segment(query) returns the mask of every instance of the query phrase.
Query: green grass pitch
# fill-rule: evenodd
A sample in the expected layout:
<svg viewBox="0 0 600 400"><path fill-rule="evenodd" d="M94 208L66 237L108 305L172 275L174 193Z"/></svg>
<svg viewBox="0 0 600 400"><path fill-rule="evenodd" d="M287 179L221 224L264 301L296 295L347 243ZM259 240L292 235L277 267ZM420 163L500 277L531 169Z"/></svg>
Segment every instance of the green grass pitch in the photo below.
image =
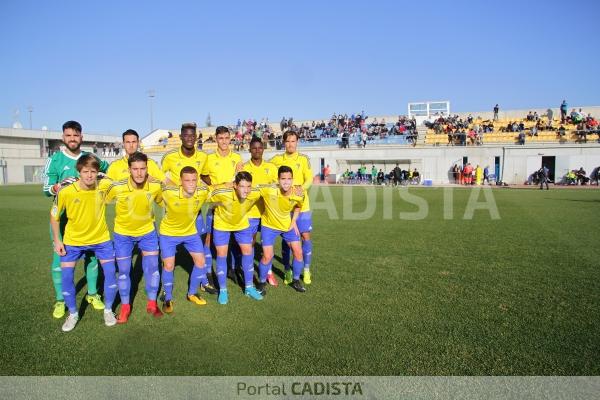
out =
<svg viewBox="0 0 600 400"><path fill-rule="evenodd" d="M325 210L314 211L313 283L303 295L287 287L271 288L263 302L249 300L230 282L230 304L220 307L212 296L205 307L196 307L184 299L189 274L179 266L175 274L175 314L156 321L146 314L142 279L129 324L105 328L101 314L88 306L73 333L61 333L61 321L52 318L53 291L50 276L50 249L48 218L51 200L42 195L40 186L0 187L1 253L0 371L4 375L600 375L600 190L492 190L501 219L492 219L487 210L476 210L473 219L463 219L471 190L457 189L452 192L453 219L444 219L443 189L410 188L410 193L425 199L429 209L425 219L399 219L399 211L413 212L418 208L392 192L392 219L384 219L384 188L373 188L377 208L371 219L343 219L343 194L352 192L355 212L366 208L367 192L361 188L328 188L340 219L331 219ZM324 200L322 189L313 192L317 202ZM78 303L83 299L85 288L79 292ZM77 280L84 269L78 266Z"/></svg>

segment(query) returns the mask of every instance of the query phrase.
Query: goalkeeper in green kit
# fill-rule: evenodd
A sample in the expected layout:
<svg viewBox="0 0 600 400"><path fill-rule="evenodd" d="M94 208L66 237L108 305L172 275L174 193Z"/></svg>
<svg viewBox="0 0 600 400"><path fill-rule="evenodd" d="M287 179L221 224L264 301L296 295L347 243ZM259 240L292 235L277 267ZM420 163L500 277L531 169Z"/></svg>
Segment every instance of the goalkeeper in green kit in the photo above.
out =
<svg viewBox="0 0 600 400"><path fill-rule="evenodd" d="M56 196L61 187L71 184L79 175L76 168L77 161L85 152L80 149L83 137L81 124L75 121L67 121L62 128L63 133L62 138L65 148L49 157L45 164L43 180L43 192L47 197ZM87 291L86 300L97 310L104 310L104 305L100 296L97 292L98 262L92 253L85 256L84 262L87 285ZM60 256L53 251L53 257L51 271L56 298L53 313L54 318L62 318L65 313L65 305L62 292L61 277ZM62 214L60 222L60 232L63 236L67 221L67 214ZM100 161L100 172L106 172L109 164L105 161ZM51 239L53 233L50 231Z"/></svg>

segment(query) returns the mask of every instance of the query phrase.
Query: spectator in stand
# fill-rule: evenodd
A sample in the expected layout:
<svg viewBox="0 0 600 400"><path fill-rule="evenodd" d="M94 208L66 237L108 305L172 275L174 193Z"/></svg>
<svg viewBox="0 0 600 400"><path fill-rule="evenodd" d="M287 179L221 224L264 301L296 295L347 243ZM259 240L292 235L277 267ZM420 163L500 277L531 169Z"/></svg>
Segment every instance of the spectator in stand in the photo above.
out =
<svg viewBox="0 0 600 400"><path fill-rule="evenodd" d="M564 124L566 120L568 107L566 100L563 100L560 106L561 118L561 124Z"/></svg>
<svg viewBox="0 0 600 400"><path fill-rule="evenodd" d="M499 118L499 106L497 103L493 109L494 115L493 117L493 121L497 121Z"/></svg>
<svg viewBox="0 0 600 400"><path fill-rule="evenodd" d="M518 144L520 145L524 145L525 143L525 133L522 131L520 131L518 135Z"/></svg>
<svg viewBox="0 0 600 400"><path fill-rule="evenodd" d="M534 125L530 130L530 135L531 137L536 136L538 136L538 129L536 125Z"/></svg>

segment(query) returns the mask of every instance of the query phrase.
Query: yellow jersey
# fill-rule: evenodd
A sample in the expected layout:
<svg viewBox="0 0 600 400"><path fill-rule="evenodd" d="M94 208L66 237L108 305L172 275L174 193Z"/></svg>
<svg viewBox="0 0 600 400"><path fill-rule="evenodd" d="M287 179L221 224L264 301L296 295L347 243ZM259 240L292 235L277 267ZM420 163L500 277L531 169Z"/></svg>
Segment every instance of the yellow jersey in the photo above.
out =
<svg viewBox="0 0 600 400"><path fill-rule="evenodd" d="M162 192L162 204L165 210L165 214L162 219L159 230L161 235L176 236L188 236L197 234L197 230L195 224L196 218L201 208L208 196L209 191L206 186L199 186L191 197L185 197L182 186L170 187L163 187Z"/></svg>
<svg viewBox="0 0 600 400"><path fill-rule="evenodd" d="M244 164L243 171L249 172L252 176L252 183L253 187L259 187L272 184L277 183L278 179L277 172L277 167L272 163L262 160L261 164L257 166L250 160ZM255 203L248 213L248 218L260 218L264 212L264 204L262 199Z"/></svg>
<svg viewBox="0 0 600 400"><path fill-rule="evenodd" d="M230 150L227 156L221 156L216 149L215 152L208 154L204 167L201 173L203 175L209 176L211 185L215 185L233 182L235 177L237 164L241 162L242 160L240 155Z"/></svg>
<svg viewBox="0 0 600 400"><path fill-rule="evenodd" d="M208 201L215 207L214 212L214 220L213 224L214 228L223 231L239 231L249 227L248 215L249 211L260 198L260 192L256 189L252 189L247 198L241 202L234 188L213 189Z"/></svg>
<svg viewBox="0 0 600 400"><path fill-rule="evenodd" d="M297 152L290 155L286 153L276 155L269 161L272 163L278 168L283 165L289 166L293 172L293 184L302 186L306 193L311 186L313 179L313 175L309 159L306 155ZM301 211L304 212L310 210L309 199L306 194L303 207Z"/></svg>
<svg viewBox="0 0 600 400"><path fill-rule="evenodd" d="M128 156L125 156L120 159L112 162L109 167L106 174L108 177L114 181L119 181L123 180L128 179L130 175L128 161ZM148 158L147 167L148 175L162 182L165 180L165 175L154 160Z"/></svg>
<svg viewBox="0 0 600 400"><path fill-rule="evenodd" d="M130 178L114 182L109 187L106 193L105 202L108 203L115 202L115 209L114 232L122 235L138 237L145 235L156 229L154 225L155 219L153 207L153 203L161 204L162 198L161 181L149 176L143 188L137 189Z"/></svg>
<svg viewBox="0 0 600 400"><path fill-rule="evenodd" d="M94 190L83 190L80 186L80 182L78 181L60 190L56 196L51 211L51 217L58 222L62 213L65 212L68 219L64 234L63 241L64 245L77 246L88 246L102 243L110 240L110 236L105 217L105 198L106 192L112 181L108 179L101 179Z"/></svg>
<svg viewBox="0 0 600 400"><path fill-rule="evenodd" d="M264 202L265 208L265 212L262 217L261 224L269 228L287 232L290 228L292 218L291 215L295 208L302 208L303 203L307 195L299 196L293 194L286 196L282 194L278 185L270 185L259 188L260 194Z"/></svg>
<svg viewBox="0 0 600 400"><path fill-rule="evenodd" d="M198 178L200 181L200 176L204 167L207 157L206 153L196 150L192 156L190 157L185 156L180 149L174 149L166 153L161 160L161 167L167 178L176 185L180 185L180 170L187 166L190 166L196 169L198 173Z"/></svg>

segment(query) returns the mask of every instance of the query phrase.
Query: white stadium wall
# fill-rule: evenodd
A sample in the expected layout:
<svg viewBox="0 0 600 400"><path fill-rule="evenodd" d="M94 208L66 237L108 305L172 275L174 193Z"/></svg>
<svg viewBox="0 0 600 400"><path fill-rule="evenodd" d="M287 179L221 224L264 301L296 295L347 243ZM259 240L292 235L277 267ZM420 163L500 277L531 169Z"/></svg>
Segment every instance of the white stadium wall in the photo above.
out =
<svg viewBox="0 0 600 400"><path fill-rule="evenodd" d="M570 169L584 168L588 174L600 165L600 144L588 144L546 145L504 146L404 147L373 147L349 149L299 149L310 158L314 177L320 173L321 160L330 167L332 176L338 177L348 168L355 171L362 163L366 166L369 173L372 165L388 174L398 161L402 168L417 168L423 179L431 179L435 185L452 183L450 171L454 164L462 165L465 156L472 165L489 166L491 171L494 172L495 156L500 158L500 174L503 181L509 184L523 184L532 173L541 167L542 157L555 157L555 175L560 178ZM268 159L278 152L265 151L264 158ZM245 161L250 158L246 150L242 155Z"/></svg>

